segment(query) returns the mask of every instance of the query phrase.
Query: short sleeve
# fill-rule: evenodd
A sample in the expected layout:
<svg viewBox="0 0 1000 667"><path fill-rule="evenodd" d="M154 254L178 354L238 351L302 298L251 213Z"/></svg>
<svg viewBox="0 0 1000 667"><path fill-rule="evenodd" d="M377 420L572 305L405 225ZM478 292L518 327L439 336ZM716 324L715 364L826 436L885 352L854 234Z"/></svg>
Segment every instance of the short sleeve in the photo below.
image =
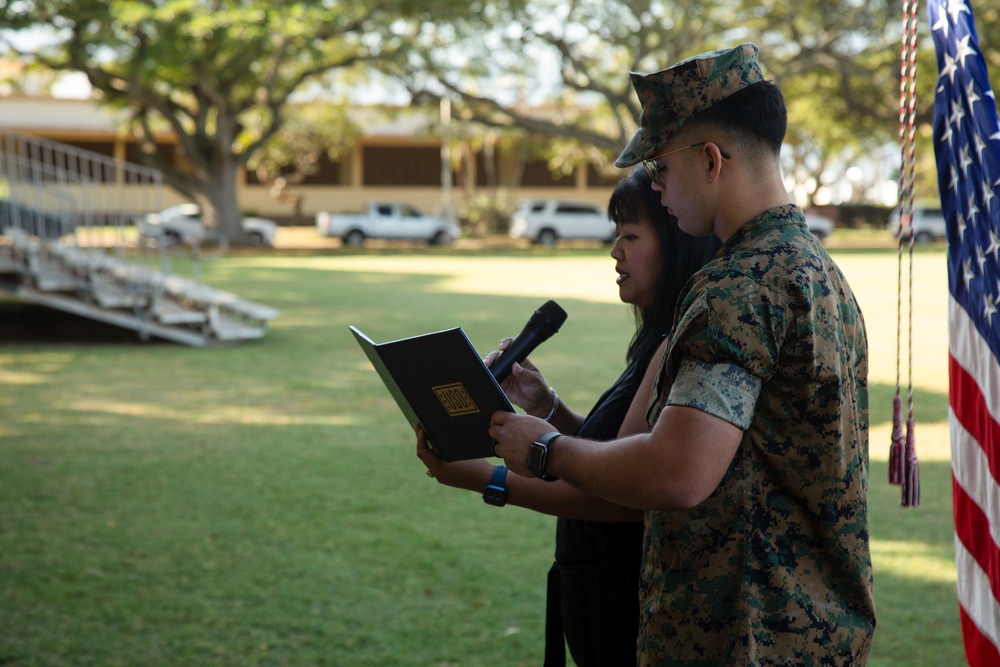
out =
<svg viewBox="0 0 1000 667"><path fill-rule="evenodd" d="M752 420L757 399L762 385L758 379L740 367L729 363L707 363L685 358L681 363L666 404L691 407L720 418L744 430L748 429Z"/></svg>
<svg viewBox="0 0 1000 667"><path fill-rule="evenodd" d="M745 430L749 427L762 386L775 375L788 322L792 319L786 309L786 300L747 274L737 271L719 271L702 277L701 284L690 292L675 330L665 366L666 376L660 378L669 389L666 396L661 394L660 405L681 405L693 407L718 417Z"/></svg>

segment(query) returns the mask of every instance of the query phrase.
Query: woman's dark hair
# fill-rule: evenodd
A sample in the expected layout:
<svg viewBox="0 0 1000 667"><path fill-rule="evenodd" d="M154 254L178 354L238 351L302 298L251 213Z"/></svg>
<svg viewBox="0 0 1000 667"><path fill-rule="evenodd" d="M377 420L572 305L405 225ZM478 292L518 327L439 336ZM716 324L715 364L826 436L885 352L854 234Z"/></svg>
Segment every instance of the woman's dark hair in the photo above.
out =
<svg viewBox="0 0 1000 667"><path fill-rule="evenodd" d="M644 216L648 217L657 233L660 247L660 274L657 281L657 291L652 305L648 308L634 307L636 330L627 353L627 363L639 362L643 366L647 365L663 338L670 332L679 295L690 277L713 257L722 243L713 235L699 238L686 234L679 229L677 218L669 214L660 201L660 193L652 189L652 180L641 165L620 181L610 198L608 208L609 219L618 224L635 222Z"/></svg>

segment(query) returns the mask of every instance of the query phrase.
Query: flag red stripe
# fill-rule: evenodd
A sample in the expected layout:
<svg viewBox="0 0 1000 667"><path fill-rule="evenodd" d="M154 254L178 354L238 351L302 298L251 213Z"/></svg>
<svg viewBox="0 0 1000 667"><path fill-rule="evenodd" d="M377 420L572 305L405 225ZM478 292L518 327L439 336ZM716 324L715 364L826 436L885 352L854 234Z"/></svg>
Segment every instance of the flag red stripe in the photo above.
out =
<svg viewBox="0 0 1000 667"><path fill-rule="evenodd" d="M956 534L961 542L989 579L989 586L994 598L990 603L996 606L996 600L1000 598L1000 551L991 536L989 519L979 506L975 503L953 477L953 510Z"/></svg>
<svg viewBox="0 0 1000 667"><path fill-rule="evenodd" d="M991 642L989 638L982 634L976 625L960 605L960 619L967 660L971 667L994 667L1000 664L1000 650Z"/></svg>
<svg viewBox="0 0 1000 667"><path fill-rule="evenodd" d="M998 450L1000 443L1000 425L991 417L989 408L976 381L956 360L954 355L949 355L949 399L952 410L958 420L983 450L989 463L989 470L994 482L1000 478L1000 456Z"/></svg>
<svg viewBox="0 0 1000 667"><path fill-rule="evenodd" d="M928 18L937 58L937 81L934 104L934 146L942 210L948 223L950 415L957 589L967 661L974 667L1000 666L1000 546L1000 426L1000 323L1000 279L1000 261L997 254L997 212L993 184L999 183L1000 144L997 140L1000 118L974 24L972 4L964 0L928 0Z"/></svg>
<svg viewBox="0 0 1000 667"><path fill-rule="evenodd" d="M992 415L998 410L989 403L999 401L1000 374L991 351L977 331L967 313L952 299L949 304L950 329L949 392L952 427L953 513L956 537L956 557L958 568L958 593L967 658L972 667L999 666L1000 621L1000 549L993 531L1000 529L995 520L1000 506L1000 487L997 483L1000 440L1000 426Z"/></svg>

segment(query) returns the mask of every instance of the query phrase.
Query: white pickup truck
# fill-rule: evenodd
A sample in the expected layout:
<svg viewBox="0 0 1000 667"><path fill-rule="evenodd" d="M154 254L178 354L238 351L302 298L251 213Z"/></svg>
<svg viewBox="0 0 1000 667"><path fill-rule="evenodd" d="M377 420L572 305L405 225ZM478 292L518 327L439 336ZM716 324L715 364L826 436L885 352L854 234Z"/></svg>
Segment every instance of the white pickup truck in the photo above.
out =
<svg viewBox="0 0 1000 667"><path fill-rule="evenodd" d="M345 245L360 246L366 238L423 240L436 245L447 244L461 235L461 230L455 222L442 217L426 215L414 207L404 203L374 202L369 205L367 213L357 214L333 214L326 212L319 212L316 216L317 231L321 236L341 238Z"/></svg>

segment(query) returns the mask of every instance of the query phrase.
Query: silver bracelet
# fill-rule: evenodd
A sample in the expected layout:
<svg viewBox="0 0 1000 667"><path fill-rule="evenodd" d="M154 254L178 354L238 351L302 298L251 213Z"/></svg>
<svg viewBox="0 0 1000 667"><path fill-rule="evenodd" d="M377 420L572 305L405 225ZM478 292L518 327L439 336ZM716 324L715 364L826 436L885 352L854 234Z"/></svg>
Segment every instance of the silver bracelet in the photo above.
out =
<svg viewBox="0 0 1000 667"><path fill-rule="evenodd" d="M550 390L552 394L553 402L552 407L548 415L543 419L548 422L553 418L559 405L559 397L555 390L550 387Z"/></svg>

